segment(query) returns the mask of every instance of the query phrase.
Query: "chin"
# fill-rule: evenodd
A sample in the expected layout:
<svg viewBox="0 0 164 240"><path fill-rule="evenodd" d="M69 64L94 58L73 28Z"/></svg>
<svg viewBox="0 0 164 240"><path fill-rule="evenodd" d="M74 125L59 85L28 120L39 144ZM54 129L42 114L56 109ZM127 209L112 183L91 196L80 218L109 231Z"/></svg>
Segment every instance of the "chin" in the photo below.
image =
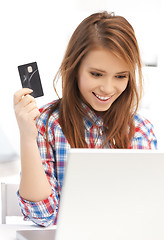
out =
<svg viewBox="0 0 164 240"><path fill-rule="evenodd" d="M95 108L91 107L97 112L105 112L112 106L110 105L109 107L105 108Z"/></svg>

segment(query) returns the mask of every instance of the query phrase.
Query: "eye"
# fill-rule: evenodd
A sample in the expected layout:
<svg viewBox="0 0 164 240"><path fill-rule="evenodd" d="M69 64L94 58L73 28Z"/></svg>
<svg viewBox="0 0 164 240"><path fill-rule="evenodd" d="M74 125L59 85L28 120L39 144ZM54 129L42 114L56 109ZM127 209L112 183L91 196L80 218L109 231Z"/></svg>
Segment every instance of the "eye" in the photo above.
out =
<svg viewBox="0 0 164 240"><path fill-rule="evenodd" d="M95 72L90 72L91 75L95 77L101 77L103 75L101 73Z"/></svg>
<svg viewBox="0 0 164 240"><path fill-rule="evenodd" d="M116 75L118 76L114 76L119 79L123 79L128 78L128 75Z"/></svg>

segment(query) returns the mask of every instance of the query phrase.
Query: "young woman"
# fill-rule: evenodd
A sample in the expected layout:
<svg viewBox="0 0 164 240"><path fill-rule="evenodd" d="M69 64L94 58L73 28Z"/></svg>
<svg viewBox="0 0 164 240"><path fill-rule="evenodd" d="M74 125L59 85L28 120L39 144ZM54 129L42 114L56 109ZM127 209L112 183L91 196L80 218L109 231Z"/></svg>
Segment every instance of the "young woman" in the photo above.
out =
<svg viewBox="0 0 164 240"><path fill-rule="evenodd" d="M157 149L157 142L150 122L136 113L141 95L142 91L142 82L141 63L138 45L133 28L125 18L104 12L93 14L82 21L73 34L70 40L58 74L62 79L62 98L44 106L39 112L34 99L30 94L32 90L24 88L15 93L14 98L14 102L15 112L20 132L21 154L21 180L18 194L22 211L26 219L30 219L37 224L45 226L52 224L56 224L65 166L67 159L67 154L70 148L117 148L140 149Z"/></svg>

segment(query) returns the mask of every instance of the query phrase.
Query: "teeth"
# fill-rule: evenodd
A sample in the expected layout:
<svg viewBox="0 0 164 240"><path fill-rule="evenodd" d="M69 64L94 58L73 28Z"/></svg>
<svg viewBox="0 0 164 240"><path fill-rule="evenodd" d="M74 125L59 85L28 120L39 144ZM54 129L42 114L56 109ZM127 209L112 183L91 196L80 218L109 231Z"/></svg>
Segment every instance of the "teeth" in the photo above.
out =
<svg viewBox="0 0 164 240"><path fill-rule="evenodd" d="M103 97L96 94L95 94L97 98L99 98L101 100L106 100L110 98L111 97Z"/></svg>

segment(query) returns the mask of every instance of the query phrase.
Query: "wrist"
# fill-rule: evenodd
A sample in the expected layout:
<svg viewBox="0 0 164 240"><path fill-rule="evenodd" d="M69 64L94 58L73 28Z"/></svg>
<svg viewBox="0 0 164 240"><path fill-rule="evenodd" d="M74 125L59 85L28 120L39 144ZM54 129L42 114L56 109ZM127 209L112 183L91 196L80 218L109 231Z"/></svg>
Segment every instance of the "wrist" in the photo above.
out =
<svg viewBox="0 0 164 240"><path fill-rule="evenodd" d="M23 143L27 143L25 144L30 143L31 144L32 142L32 144L37 142L37 136L30 135L26 134L20 134L20 142Z"/></svg>

